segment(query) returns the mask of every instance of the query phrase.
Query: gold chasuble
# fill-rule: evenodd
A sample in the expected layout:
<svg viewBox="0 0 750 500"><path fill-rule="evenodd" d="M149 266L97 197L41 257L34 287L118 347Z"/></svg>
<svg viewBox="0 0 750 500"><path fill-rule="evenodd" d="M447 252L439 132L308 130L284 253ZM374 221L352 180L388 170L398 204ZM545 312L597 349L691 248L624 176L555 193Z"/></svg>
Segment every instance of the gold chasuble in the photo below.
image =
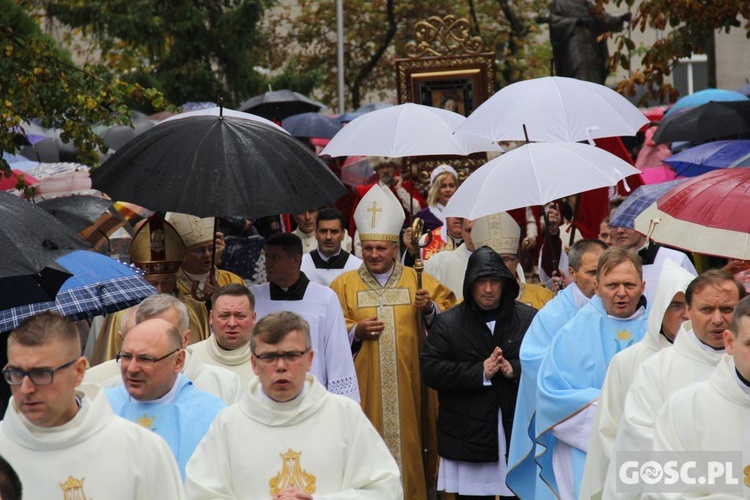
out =
<svg viewBox="0 0 750 500"><path fill-rule="evenodd" d="M420 313L413 304L418 283L415 270L396 263L392 274L383 288L363 265L357 270L342 274L330 285L339 297L347 324L347 330L362 319L376 317L386 325L378 340L365 340L354 359L363 410L383 438L401 470L405 498L420 500L427 498L422 452L422 390L419 366L419 335L417 319ZM429 482L434 482L437 470L436 433L435 429L436 399L433 394L428 394L427 430L430 471ZM455 297L449 289L427 274L422 274L423 288L428 290L432 299L443 312L454 305Z"/></svg>

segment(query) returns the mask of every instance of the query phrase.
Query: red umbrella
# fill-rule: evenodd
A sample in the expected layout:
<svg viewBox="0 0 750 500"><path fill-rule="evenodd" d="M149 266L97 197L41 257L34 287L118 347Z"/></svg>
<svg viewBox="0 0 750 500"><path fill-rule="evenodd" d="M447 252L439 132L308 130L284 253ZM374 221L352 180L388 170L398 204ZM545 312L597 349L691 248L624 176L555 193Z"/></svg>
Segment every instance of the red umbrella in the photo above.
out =
<svg viewBox="0 0 750 500"><path fill-rule="evenodd" d="M688 180L665 194L636 218L635 229L649 236L658 243L683 249L692 252L729 258L746 260L750 259L750 169L720 169Z"/></svg>
<svg viewBox="0 0 750 500"><path fill-rule="evenodd" d="M10 177L0 174L0 191L5 191L9 190L14 189L20 177L22 177L25 181L27 186L31 186L39 182L36 178L20 170L12 169Z"/></svg>

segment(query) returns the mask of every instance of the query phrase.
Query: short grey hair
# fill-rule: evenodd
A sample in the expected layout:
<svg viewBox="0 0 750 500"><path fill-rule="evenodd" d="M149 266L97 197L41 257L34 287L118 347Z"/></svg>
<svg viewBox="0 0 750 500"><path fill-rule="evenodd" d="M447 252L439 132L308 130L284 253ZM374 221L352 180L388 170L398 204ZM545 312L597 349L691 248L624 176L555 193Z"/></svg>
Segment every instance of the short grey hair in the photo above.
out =
<svg viewBox="0 0 750 500"><path fill-rule="evenodd" d="M136 323L141 323L143 320L152 318L171 308L175 308L179 316L179 329L183 332L189 328L189 316L187 308L184 303L172 295L162 293L149 296L142 301L138 306L136 310Z"/></svg>

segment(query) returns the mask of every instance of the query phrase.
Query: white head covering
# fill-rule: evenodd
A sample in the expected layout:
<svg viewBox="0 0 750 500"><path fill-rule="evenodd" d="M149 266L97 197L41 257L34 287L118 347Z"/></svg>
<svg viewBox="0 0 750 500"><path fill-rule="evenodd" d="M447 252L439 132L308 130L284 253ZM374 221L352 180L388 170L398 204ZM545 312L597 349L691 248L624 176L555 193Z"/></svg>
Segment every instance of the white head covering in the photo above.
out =
<svg viewBox="0 0 750 500"><path fill-rule="evenodd" d="M212 241L214 237L214 217L201 218L181 213L171 212L167 214L166 219L177 231L180 235L186 247L189 247L198 244Z"/></svg>
<svg viewBox="0 0 750 500"><path fill-rule="evenodd" d="M387 186L381 188L379 185L374 185L365 195L358 204L354 214L354 219L361 241L373 240L380 241L398 241L405 217L404 211L399 202Z"/></svg>
<svg viewBox="0 0 750 500"><path fill-rule="evenodd" d="M446 164L442 164L435 167L430 174L430 186L432 186L438 176L442 174L447 172L452 174L457 181L458 179L458 175L456 171L452 166Z"/></svg>

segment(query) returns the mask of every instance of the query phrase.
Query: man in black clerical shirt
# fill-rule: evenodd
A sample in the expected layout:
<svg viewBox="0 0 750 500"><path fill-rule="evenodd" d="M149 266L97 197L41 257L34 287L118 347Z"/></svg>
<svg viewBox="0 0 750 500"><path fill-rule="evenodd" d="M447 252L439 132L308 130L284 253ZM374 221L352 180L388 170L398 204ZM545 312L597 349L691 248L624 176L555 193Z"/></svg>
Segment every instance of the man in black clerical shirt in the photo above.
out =
<svg viewBox="0 0 750 500"><path fill-rule="evenodd" d="M362 263L362 260L342 249L342 243L346 234L343 225L343 216L340 211L334 208L327 208L320 211L316 220L315 234L318 243L317 248L302 256L301 269L310 280L327 287L337 276L348 271L358 269Z"/></svg>

